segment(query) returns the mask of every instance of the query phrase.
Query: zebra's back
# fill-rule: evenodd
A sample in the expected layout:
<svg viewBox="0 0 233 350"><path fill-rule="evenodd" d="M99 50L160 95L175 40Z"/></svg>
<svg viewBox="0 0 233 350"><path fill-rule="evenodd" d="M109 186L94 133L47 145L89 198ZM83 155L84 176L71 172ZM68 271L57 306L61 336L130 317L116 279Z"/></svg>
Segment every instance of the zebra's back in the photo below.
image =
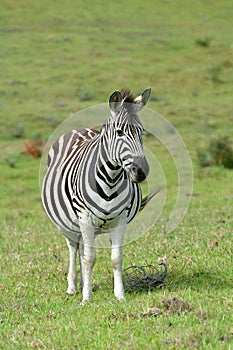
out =
<svg viewBox="0 0 233 350"><path fill-rule="evenodd" d="M72 154L72 150L79 148L80 150L77 156L81 157L82 151L85 150L87 143L99 134L99 131L91 129L77 129L62 135L59 139L54 142L49 151L48 158L48 169L43 181L42 192L42 200L45 211L51 220L57 225L58 229L67 236L75 241L78 241L81 234L77 216L67 190L66 189L66 180L63 175L65 166Z"/></svg>

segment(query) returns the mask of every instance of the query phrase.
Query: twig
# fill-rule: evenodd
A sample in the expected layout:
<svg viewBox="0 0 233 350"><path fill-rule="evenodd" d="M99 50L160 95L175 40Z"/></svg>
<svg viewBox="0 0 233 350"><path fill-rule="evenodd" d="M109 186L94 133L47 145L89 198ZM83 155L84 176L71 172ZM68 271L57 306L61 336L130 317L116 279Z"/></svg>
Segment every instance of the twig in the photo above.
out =
<svg viewBox="0 0 233 350"><path fill-rule="evenodd" d="M152 265L151 264L142 266L138 266L134 265L130 266L123 270L123 280L125 291L129 292L148 291L152 289L157 288L163 284L165 280L167 273L167 268L164 262L158 264L161 266L160 270Z"/></svg>

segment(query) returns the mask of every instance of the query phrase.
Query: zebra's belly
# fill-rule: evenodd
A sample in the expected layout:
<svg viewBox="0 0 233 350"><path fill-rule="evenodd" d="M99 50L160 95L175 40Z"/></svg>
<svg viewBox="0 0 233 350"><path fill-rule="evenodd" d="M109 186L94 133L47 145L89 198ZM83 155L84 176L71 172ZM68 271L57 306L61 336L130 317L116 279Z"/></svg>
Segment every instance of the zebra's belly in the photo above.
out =
<svg viewBox="0 0 233 350"><path fill-rule="evenodd" d="M125 209L118 212L119 211L106 213L100 212L95 212L91 210L85 210L85 212L80 216L80 220L84 221L89 225L94 226L92 227L96 229L100 228L104 228L106 229L115 227L120 223L118 222L123 222L127 225L127 209Z"/></svg>
<svg viewBox="0 0 233 350"><path fill-rule="evenodd" d="M81 231L79 223L80 219L93 228L94 231L102 232L106 233L106 231L119 225L119 222L126 224L137 214L141 201L138 202L139 198L134 194L133 198L129 196L120 204L116 199L116 201L109 203L100 202L98 207L90 206L90 204L86 203L79 199L73 197L73 201L68 198L66 192L62 190L62 186L56 186L56 181L51 181L47 178L45 182L50 190L48 192L44 186L43 191L42 190L43 196L42 196L44 207L48 215L62 233L66 236L66 237L78 242L81 236Z"/></svg>
<svg viewBox="0 0 233 350"><path fill-rule="evenodd" d="M55 224L59 230L65 237L70 239L76 242L79 242L82 235L80 227L80 220L81 220L94 231L96 235L110 233L111 229L122 226L126 226L138 212L139 206L137 200L133 201L128 201L124 208L120 210L111 211L111 207L104 207L102 212L95 210L95 208L84 208L78 212L73 211L74 208L69 207L68 203L63 196L64 203L58 202L56 204L56 211L49 210L53 204L52 200L49 206L47 201L47 213L50 218Z"/></svg>

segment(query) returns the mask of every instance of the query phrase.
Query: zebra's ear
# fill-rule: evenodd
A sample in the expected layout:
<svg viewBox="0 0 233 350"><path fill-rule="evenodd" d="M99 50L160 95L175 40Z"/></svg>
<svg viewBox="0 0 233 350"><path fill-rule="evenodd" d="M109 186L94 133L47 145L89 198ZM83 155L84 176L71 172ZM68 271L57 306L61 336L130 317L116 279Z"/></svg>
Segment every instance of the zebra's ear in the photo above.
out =
<svg viewBox="0 0 233 350"><path fill-rule="evenodd" d="M151 88L147 88L142 94L137 97L136 97L134 101L137 106L137 109L140 110L145 106L149 99L151 92Z"/></svg>
<svg viewBox="0 0 233 350"><path fill-rule="evenodd" d="M120 109L122 105L123 98L120 92L121 91L116 91L114 92L113 92L109 99L109 106L112 112L117 113Z"/></svg>

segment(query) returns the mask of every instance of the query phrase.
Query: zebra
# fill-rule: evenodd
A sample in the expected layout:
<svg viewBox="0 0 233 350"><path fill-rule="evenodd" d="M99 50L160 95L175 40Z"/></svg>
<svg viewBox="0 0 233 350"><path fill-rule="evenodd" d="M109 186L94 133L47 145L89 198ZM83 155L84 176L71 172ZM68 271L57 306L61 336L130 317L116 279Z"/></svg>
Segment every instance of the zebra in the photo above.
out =
<svg viewBox="0 0 233 350"><path fill-rule="evenodd" d="M59 137L50 148L48 155L48 168L44 178L41 193L43 205L47 214L66 238L70 258L67 278L68 282L67 294L77 294L77 276L76 263L77 251L79 252L80 272L80 285L82 292L82 305L89 301L92 293L92 272L96 257L94 245L96 235L109 231L111 247L111 260L114 278L114 295L119 300L125 300L124 289L122 279L122 248L127 225L146 204L153 194L143 199L139 183L145 180L149 172L149 165L144 154L142 138L143 127L137 113L145 106L150 96L151 88L147 88L142 94L135 98L130 91L125 89L113 92L109 99L110 115L100 131L93 129L81 129L73 130Z"/></svg>

